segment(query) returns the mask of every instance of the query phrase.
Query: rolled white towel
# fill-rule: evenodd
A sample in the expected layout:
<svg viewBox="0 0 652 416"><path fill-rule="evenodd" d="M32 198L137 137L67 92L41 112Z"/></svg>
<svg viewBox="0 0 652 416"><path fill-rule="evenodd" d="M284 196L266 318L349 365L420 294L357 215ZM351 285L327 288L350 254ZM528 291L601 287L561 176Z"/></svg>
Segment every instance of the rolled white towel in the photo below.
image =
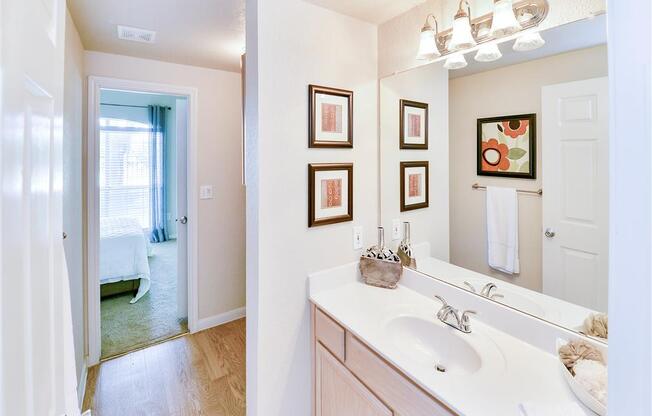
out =
<svg viewBox="0 0 652 416"><path fill-rule="evenodd" d="M519 410L522 416L589 416L576 402L550 403L524 402L519 404Z"/></svg>

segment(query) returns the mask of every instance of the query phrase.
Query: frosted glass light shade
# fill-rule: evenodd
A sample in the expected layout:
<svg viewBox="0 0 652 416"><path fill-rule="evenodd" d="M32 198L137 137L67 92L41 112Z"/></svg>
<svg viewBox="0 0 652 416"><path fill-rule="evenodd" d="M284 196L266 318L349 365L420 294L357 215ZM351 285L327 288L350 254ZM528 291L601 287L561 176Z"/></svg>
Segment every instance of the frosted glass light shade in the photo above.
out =
<svg viewBox="0 0 652 416"><path fill-rule="evenodd" d="M467 49L475 46L476 42L473 36L469 20L468 15L464 14L457 14L453 24L453 31L449 46L449 51L455 51L463 49Z"/></svg>
<svg viewBox="0 0 652 416"><path fill-rule="evenodd" d="M521 26L517 20L512 7L512 0L497 0L494 4L494 9L492 21L491 32L490 31L491 36L496 38L510 35L522 29Z"/></svg>
<svg viewBox="0 0 652 416"><path fill-rule="evenodd" d="M475 60L479 62L491 62L499 59L503 56L498 47L495 43L489 43L481 46L478 50L475 56Z"/></svg>
<svg viewBox="0 0 652 416"><path fill-rule="evenodd" d="M451 70L463 68L467 66L467 62L463 54L457 53L449 56L446 60L444 64L444 68Z"/></svg>
<svg viewBox="0 0 652 416"><path fill-rule="evenodd" d="M423 30L420 35L420 41L419 48L417 54L417 59L421 60L425 60L435 58L441 55L437 47L435 37L435 31L431 29Z"/></svg>
<svg viewBox="0 0 652 416"><path fill-rule="evenodd" d="M538 32L533 32L524 34L517 38L513 46L513 50L521 52L530 51L541 47L545 45L545 41Z"/></svg>

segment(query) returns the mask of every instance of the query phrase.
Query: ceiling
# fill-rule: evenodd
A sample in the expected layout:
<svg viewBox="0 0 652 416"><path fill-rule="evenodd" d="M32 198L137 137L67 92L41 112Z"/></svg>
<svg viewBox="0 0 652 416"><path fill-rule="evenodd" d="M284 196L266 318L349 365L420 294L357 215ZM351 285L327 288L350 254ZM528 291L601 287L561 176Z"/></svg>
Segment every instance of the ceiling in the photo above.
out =
<svg viewBox="0 0 652 416"><path fill-rule="evenodd" d="M307 2L347 15L375 24L380 24L411 9L416 6L425 2L427 0L304 0Z"/></svg>
<svg viewBox="0 0 652 416"><path fill-rule="evenodd" d="M240 71L240 55L244 52L245 38L245 0L68 0L68 7L78 30L85 49L97 51L231 71ZM117 38L117 25L123 25L156 31L156 43L148 44L122 40Z"/></svg>
<svg viewBox="0 0 652 416"><path fill-rule="evenodd" d="M596 17L582 20L554 27L540 32L546 43L543 47L529 52L517 52L512 50L513 40L498 45L503 55L499 60L487 63L478 62L473 59L474 53L465 54L468 64L465 68L449 71L449 78L457 78L506 66L542 58L579 49L595 46L607 43L606 22L606 15L602 14Z"/></svg>

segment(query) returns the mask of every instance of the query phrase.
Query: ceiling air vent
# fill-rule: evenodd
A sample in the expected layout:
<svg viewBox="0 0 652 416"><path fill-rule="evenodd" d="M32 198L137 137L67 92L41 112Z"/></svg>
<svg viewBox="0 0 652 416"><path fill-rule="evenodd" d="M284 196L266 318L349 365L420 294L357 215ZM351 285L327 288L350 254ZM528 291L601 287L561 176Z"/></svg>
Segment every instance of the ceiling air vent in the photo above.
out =
<svg viewBox="0 0 652 416"><path fill-rule="evenodd" d="M133 27L118 25L117 29L118 33L118 38L124 40L146 43L155 43L156 32L154 31L137 28Z"/></svg>

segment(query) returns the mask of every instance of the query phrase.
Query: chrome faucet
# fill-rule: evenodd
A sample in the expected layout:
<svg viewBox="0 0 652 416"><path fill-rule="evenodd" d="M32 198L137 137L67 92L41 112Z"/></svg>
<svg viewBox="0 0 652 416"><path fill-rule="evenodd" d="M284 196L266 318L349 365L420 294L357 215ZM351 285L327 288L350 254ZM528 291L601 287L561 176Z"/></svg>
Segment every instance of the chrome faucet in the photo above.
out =
<svg viewBox="0 0 652 416"><path fill-rule="evenodd" d="M484 297L491 299L501 298L505 296L497 293L492 293L492 291L497 290L497 286L492 282L486 284L481 290L479 294ZM471 292L477 293L476 289L472 284L467 281L462 282L468 287Z"/></svg>
<svg viewBox="0 0 652 416"><path fill-rule="evenodd" d="M438 295L434 295L442 304L442 306L435 316L442 322L464 333L471 333L469 314L476 314L476 311L468 310L460 314L459 310L449 305L444 298Z"/></svg>

